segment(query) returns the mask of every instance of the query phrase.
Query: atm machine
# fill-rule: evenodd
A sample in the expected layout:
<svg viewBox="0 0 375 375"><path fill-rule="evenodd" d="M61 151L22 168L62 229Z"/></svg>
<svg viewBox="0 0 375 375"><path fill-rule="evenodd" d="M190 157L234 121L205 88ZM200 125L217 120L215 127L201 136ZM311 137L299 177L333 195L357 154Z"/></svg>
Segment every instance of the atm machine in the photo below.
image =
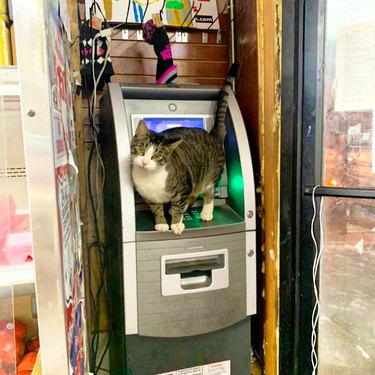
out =
<svg viewBox="0 0 375 375"><path fill-rule="evenodd" d="M215 198L214 219L210 222L200 221L201 200L197 201L184 215L185 231L179 236L170 231L161 233L154 230L154 218L146 205L133 189L130 167L130 142L140 118L155 132L174 126L202 127L209 132L213 125L217 102L221 88L216 86L180 85L174 86L109 83L107 91L101 101L101 129L102 154L105 166L105 192L106 250L110 307L111 335L110 358L111 374L142 375L187 374L248 375L250 371L250 316L256 312L256 208L252 161L245 127L233 92L229 97L229 110L226 117L227 133L225 144L226 164Z"/></svg>

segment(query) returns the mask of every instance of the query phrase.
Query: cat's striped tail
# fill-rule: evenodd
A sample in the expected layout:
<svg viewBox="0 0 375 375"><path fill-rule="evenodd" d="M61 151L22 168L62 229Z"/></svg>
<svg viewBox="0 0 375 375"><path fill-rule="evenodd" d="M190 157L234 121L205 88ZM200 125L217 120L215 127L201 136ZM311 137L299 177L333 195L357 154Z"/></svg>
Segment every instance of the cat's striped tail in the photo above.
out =
<svg viewBox="0 0 375 375"><path fill-rule="evenodd" d="M229 93L232 89L232 85L234 81L237 71L239 67L239 62L234 62L231 66L229 70L226 78L222 87L220 95L217 106L215 118L214 126L211 132L212 135L218 138L220 142L224 141L226 134L226 128L225 119L228 107L228 99Z"/></svg>

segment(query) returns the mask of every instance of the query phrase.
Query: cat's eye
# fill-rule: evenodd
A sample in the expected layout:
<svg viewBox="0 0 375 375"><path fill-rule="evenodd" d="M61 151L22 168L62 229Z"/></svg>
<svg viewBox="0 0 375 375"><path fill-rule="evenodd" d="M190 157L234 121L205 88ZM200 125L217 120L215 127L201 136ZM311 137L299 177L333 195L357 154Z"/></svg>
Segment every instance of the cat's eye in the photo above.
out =
<svg viewBox="0 0 375 375"><path fill-rule="evenodd" d="M145 151L145 147L143 146L138 146L137 149L137 153L143 155L144 155Z"/></svg>
<svg viewBox="0 0 375 375"><path fill-rule="evenodd" d="M133 145L131 149L131 153L135 155L144 155L145 150L144 146L134 145Z"/></svg>
<svg viewBox="0 0 375 375"><path fill-rule="evenodd" d="M159 161L163 159L163 158L162 154L158 153L154 154L152 157L152 159L155 160Z"/></svg>

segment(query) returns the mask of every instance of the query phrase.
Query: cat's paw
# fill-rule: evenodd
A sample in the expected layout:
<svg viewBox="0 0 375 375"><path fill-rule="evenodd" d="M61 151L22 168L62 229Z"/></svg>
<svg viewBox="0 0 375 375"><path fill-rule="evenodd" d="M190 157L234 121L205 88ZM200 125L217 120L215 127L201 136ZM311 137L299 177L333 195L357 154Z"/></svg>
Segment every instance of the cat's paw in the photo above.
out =
<svg viewBox="0 0 375 375"><path fill-rule="evenodd" d="M200 217L202 221L211 221L213 219L213 215L212 210L205 210L204 207L201 213Z"/></svg>
<svg viewBox="0 0 375 375"><path fill-rule="evenodd" d="M185 229L185 225L182 223L175 223L177 224L172 224L171 227L172 230L176 235L180 235L184 230Z"/></svg>
<svg viewBox="0 0 375 375"><path fill-rule="evenodd" d="M167 224L156 224L155 226L155 230L159 232L165 232L169 230L169 225Z"/></svg>

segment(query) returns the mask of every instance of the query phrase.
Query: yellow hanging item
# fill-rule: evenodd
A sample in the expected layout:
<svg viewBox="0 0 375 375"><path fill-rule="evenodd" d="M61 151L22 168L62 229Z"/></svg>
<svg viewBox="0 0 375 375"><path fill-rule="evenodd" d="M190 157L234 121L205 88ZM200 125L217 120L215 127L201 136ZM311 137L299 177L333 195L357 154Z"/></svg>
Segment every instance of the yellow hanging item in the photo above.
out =
<svg viewBox="0 0 375 375"><path fill-rule="evenodd" d="M12 55L11 42L10 31L8 27L9 23L9 19L7 13L7 0L0 0L0 66L8 65L12 65Z"/></svg>

